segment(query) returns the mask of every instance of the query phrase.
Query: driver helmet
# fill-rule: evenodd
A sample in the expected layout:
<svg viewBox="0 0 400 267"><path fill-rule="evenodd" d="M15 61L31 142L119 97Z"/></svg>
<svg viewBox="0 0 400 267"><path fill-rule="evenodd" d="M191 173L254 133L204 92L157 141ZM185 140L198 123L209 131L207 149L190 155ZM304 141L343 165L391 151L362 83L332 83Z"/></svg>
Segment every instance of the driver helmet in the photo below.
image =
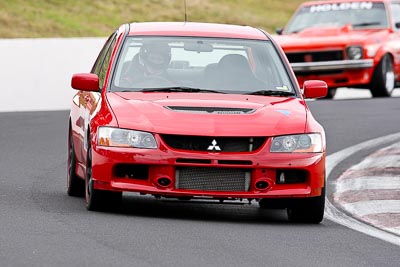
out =
<svg viewBox="0 0 400 267"><path fill-rule="evenodd" d="M171 49L169 45L165 43L157 43L152 43L143 44L140 50L139 57L139 62L144 66L146 71L150 74L160 74L166 70L170 62L171 58Z"/></svg>

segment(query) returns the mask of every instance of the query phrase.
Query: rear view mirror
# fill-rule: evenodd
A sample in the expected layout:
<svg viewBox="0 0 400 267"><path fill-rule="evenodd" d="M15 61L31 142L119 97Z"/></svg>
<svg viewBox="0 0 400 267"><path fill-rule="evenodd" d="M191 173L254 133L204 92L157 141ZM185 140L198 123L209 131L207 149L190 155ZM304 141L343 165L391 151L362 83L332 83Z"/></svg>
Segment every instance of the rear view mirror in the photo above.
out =
<svg viewBox="0 0 400 267"><path fill-rule="evenodd" d="M305 81L303 85L303 93L305 98L321 98L326 96L328 91L328 87L326 83L326 82L319 80L307 80L309 81Z"/></svg>
<svg viewBox="0 0 400 267"><path fill-rule="evenodd" d="M71 80L71 87L77 90L88 91L98 91L99 89L99 79L97 75L92 73L77 73L79 74L74 74Z"/></svg>
<svg viewBox="0 0 400 267"><path fill-rule="evenodd" d="M187 51L194 51L199 53L202 52L211 52L213 51L213 47L211 44L205 43L202 41L199 41L195 42L185 42L184 46L184 50Z"/></svg>

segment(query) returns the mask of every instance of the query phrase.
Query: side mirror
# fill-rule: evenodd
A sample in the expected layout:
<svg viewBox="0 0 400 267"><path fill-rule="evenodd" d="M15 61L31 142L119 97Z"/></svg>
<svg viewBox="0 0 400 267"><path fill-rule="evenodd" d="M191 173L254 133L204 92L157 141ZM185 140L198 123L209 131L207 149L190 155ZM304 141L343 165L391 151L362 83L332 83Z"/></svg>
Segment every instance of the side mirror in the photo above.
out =
<svg viewBox="0 0 400 267"><path fill-rule="evenodd" d="M98 91L99 89L99 79L97 75L92 73L79 73L73 75L71 81L71 87L77 90L88 91Z"/></svg>
<svg viewBox="0 0 400 267"><path fill-rule="evenodd" d="M400 29L400 22L396 22L395 25L396 28L399 29Z"/></svg>
<svg viewBox="0 0 400 267"><path fill-rule="evenodd" d="M305 81L303 85L303 93L305 98L321 98L326 96L328 92L328 87L326 83L326 82L319 80L307 80L309 81Z"/></svg>
<svg viewBox="0 0 400 267"><path fill-rule="evenodd" d="M277 27L276 32L278 35L282 35L283 31L283 28L278 28Z"/></svg>

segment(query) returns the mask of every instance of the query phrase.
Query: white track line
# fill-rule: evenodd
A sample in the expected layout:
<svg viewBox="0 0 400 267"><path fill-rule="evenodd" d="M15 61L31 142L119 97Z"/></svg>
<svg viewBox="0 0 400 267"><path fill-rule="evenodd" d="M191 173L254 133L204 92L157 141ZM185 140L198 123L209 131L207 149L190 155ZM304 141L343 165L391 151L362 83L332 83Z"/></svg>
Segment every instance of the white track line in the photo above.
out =
<svg viewBox="0 0 400 267"><path fill-rule="evenodd" d="M326 218L337 223L355 230L369 235L391 243L400 246L400 237L396 235L387 232L376 228L361 222L345 214L337 209L327 198L326 201L326 208L325 210ZM359 151L367 148L376 146L394 141L400 139L400 133L394 134L367 141L359 144L340 151L328 156L327 155L326 172L327 178L334 168L341 162L355 153Z"/></svg>
<svg viewBox="0 0 400 267"><path fill-rule="evenodd" d="M397 235L400 235L400 227L392 228L386 228L384 227L383 229L389 232L391 232Z"/></svg>

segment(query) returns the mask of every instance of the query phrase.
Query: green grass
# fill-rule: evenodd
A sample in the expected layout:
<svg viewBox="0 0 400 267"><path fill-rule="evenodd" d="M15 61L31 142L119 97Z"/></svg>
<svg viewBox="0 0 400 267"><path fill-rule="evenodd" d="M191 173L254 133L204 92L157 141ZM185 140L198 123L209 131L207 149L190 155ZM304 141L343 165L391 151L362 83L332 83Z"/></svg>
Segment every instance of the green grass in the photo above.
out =
<svg viewBox="0 0 400 267"><path fill-rule="evenodd" d="M183 21L184 17L183 6L183 0L145 0L141 1L135 0L0 0L0 38L62 37L72 37L107 36L122 23L146 21ZM302 0L291 0L287 1L277 0L187 0L188 17L189 21L228 23L254 26L263 28L270 32L274 32L276 28L282 27Z"/></svg>

